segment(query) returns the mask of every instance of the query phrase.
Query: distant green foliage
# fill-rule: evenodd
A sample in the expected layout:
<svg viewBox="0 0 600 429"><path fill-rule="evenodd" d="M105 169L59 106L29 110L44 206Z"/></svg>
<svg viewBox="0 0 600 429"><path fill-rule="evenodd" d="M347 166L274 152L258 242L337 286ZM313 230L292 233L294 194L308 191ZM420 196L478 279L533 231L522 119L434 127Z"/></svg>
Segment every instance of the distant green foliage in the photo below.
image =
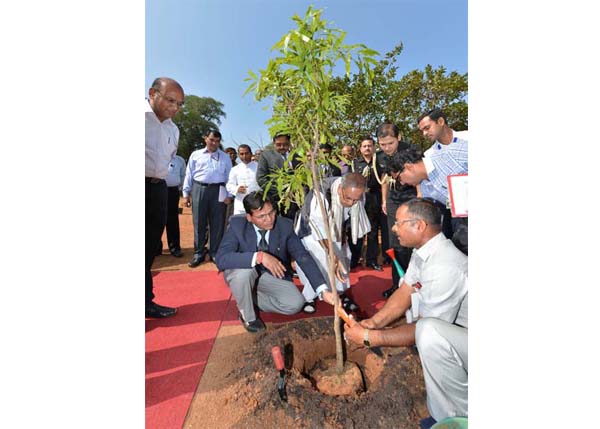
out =
<svg viewBox="0 0 600 429"><path fill-rule="evenodd" d="M219 126L222 118L226 117L223 107L223 103L209 97L199 97L195 95L185 95L185 106L177 113L173 120L180 130L180 136L178 150L178 154L187 160L193 151L204 146L204 136L210 130L219 130Z"/></svg>
<svg viewBox="0 0 600 429"><path fill-rule="evenodd" d="M395 78L398 68L395 64L404 47L401 43L376 64L372 79L367 79L360 72L350 76L335 78L332 83L332 91L349 96L349 101L344 120L348 126L334 131L340 143L357 145L362 135L373 135L378 125L387 120L396 124L400 129L405 140L409 140L418 147L425 148L431 144L423 138L416 123L416 118L422 113L436 107L442 108L447 113L449 126L457 130L468 129L468 105L466 100L468 92L468 75L455 72L448 73L443 65L437 68L427 65L424 70L414 70L399 78Z"/></svg>

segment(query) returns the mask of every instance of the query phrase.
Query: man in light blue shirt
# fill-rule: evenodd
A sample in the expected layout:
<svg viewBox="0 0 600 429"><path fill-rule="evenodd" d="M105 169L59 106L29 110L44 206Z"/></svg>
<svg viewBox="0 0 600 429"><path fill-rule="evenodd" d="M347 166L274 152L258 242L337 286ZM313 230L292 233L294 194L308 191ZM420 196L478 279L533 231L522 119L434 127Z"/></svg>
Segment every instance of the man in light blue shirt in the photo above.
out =
<svg viewBox="0 0 600 429"><path fill-rule="evenodd" d="M219 148L221 140L221 132L212 129L205 138L206 147L195 151L190 155L187 168L182 191L186 206L192 208L194 231L194 256L188 265L193 268L199 265L206 259L205 247L207 239L207 229L210 237L209 250L210 259L214 259L224 231L226 204L232 204L232 199L225 188L232 165L230 156Z"/></svg>
<svg viewBox="0 0 600 429"><path fill-rule="evenodd" d="M451 212L447 208L449 196L447 176L458 174L468 173L468 140L457 139L442 150L433 151L427 156L422 156L416 151L407 150L393 159L391 165L392 176L403 184L419 186L421 197L429 198L436 201L443 215L444 222L450 229L444 229L444 234L453 241L456 247L464 253L468 255L468 218L451 218Z"/></svg>
<svg viewBox="0 0 600 429"><path fill-rule="evenodd" d="M182 257L180 242L179 213L179 198L185 176L186 166L185 160L180 156L175 154L170 162L166 181L168 191L167 208L167 218L166 227L168 247L171 254L175 257ZM162 239L157 253L162 254Z"/></svg>

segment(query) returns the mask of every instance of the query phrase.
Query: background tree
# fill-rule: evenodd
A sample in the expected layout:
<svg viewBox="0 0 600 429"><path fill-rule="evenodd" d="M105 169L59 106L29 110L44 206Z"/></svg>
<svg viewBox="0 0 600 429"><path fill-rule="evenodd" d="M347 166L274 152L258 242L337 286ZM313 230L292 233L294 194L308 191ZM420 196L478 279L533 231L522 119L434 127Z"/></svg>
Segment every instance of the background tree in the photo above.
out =
<svg viewBox="0 0 600 429"><path fill-rule="evenodd" d="M193 151L205 146L203 137L210 130L219 130L222 118L227 117L223 110L224 104L210 97L199 97L195 95L186 95L184 105L173 119L180 131L180 137L178 149L178 154L187 160Z"/></svg>
<svg viewBox="0 0 600 429"><path fill-rule="evenodd" d="M399 126L404 139L410 141L418 147L425 148L431 144L422 137L415 120L420 114L435 107L441 108L447 113L449 126L457 130L468 129L468 105L466 100L468 92L468 75L455 72L448 73L443 65L437 68L427 65L424 70L413 70L400 78L396 78L398 66L396 64L404 45L399 44L374 66L372 85L368 85L368 81L364 75L357 73L347 77L337 77L332 82L332 91L350 96L345 118L349 126L345 129L335 129L339 142L356 145L358 139L365 134L374 134L378 125L387 119Z"/></svg>
<svg viewBox="0 0 600 429"><path fill-rule="evenodd" d="M303 19L296 15L291 18L298 27L285 35L272 48L279 55L270 60L266 68L257 75L250 70L250 85L245 93L254 92L257 101L266 98L272 99L273 116L267 121L271 135L283 133L292 135L290 157L297 157L301 164L290 174L287 165L277 173L273 174L267 187L276 186L283 204L289 208L291 200L302 206L307 188L311 188L321 180L318 164L328 162L319 149L320 143L333 142L335 138L334 131L341 132L346 129L345 114L349 96L335 92L331 86L337 66L341 63L345 66L345 73L348 77L353 63L358 73L364 76L367 84L373 73L372 66L378 62L372 57L378 53L361 44L347 45L343 43L346 33L339 29L329 28L326 21L321 18L322 10L316 10L309 6ZM336 260L328 218L320 193L316 192L315 196L319 205L327 233L327 243L329 282L333 289L335 308L339 305L335 287L335 270ZM338 315L334 311L334 327L336 342L337 372L342 373L344 368L341 333Z"/></svg>

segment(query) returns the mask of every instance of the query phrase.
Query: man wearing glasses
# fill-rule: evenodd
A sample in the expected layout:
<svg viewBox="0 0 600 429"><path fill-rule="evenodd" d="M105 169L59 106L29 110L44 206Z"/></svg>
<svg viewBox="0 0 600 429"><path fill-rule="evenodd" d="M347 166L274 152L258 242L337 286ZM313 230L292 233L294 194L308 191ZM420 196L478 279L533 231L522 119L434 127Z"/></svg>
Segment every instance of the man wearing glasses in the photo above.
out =
<svg viewBox="0 0 600 429"><path fill-rule="evenodd" d="M448 417L467 416L468 382L468 304L468 270L467 259L441 231L441 214L436 204L426 199L416 198L401 205L395 215L396 220L393 228L402 246L414 248L408 268L400 286L375 315L351 326L345 325L345 337L350 341L370 347L381 346L406 346L417 345L422 364L427 394L427 405L432 417L438 421ZM405 314L416 323L395 323Z"/></svg>
<svg viewBox="0 0 600 429"><path fill-rule="evenodd" d="M149 90L149 97L146 104L145 121L145 267L145 288L146 302L145 309L146 317L162 318L174 315L178 309L159 305L154 302L153 284L151 269L156 252L160 245L162 233L167 220L167 209L168 191L165 179L168 173L170 163L177 150L179 135L179 130L172 120L184 103L184 93L180 84L173 79L162 77L154 80L152 86Z"/></svg>
<svg viewBox="0 0 600 429"><path fill-rule="evenodd" d="M333 304L333 296L327 289L324 278L310 254L306 251L299 238L294 232L291 220L277 215L272 202L259 191L255 191L248 194L243 200L246 215L235 215L230 218L230 225L223 237L216 255L216 263L232 293L236 301L239 311L238 317L247 331L253 333L266 329L265 325L258 317L258 310L289 315L297 313L304 307L305 299L292 281L291 259L296 260L296 265L304 270L316 290L326 302Z"/></svg>
<svg viewBox="0 0 600 429"><path fill-rule="evenodd" d="M293 174L293 169L297 166L298 162L295 158L291 160L290 153L290 149L291 145L290 136L286 134L277 134L273 136L273 149L266 150L260 154L257 167L257 182L261 189L266 189L271 179L271 175L287 167L290 174ZM275 183L273 183L267 191L270 199L277 208L280 198ZM298 209L298 207L293 201L288 209L279 211L281 215L293 220Z"/></svg>
<svg viewBox="0 0 600 429"><path fill-rule="evenodd" d="M205 249L207 238L207 230L209 230L209 257L214 260L220 242L224 232L226 206L233 201L225 187L232 166L231 157L219 148L221 140L221 132L212 129L205 137L205 147L195 151L190 155L183 186L182 193L187 207L192 207L192 212L194 231L194 257L188 264L192 269L204 262L206 256Z"/></svg>
<svg viewBox="0 0 600 429"><path fill-rule="evenodd" d="M371 227L364 208L364 197L366 186L366 180L362 174L354 172L340 177L326 178L321 181L321 194L324 200L325 209L333 241L333 247L335 254L336 290L342 294L350 288L349 278L351 253L349 246L350 239L355 244L370 231ZM306 197L295 227L297 233L305 247L317 262L319 268L325 278L329 280L328 269L328 238L322 213L313 189ZM308 303L312 303L319 293L314 291L313 284L300 267L297 271L300 281L305 285L303 293ZM349 296L345 295L341 299L345 309L349 311L355 311L359 309ZM333 286L329 285L332 291Z"/></svg>

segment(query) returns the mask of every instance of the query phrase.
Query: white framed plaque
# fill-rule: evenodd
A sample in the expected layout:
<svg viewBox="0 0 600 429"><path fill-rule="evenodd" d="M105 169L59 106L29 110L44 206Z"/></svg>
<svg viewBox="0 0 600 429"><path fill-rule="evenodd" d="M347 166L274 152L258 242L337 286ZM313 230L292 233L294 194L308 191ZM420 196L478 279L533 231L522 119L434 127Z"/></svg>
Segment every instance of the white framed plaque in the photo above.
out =
<svg viewBox="0 0 600 429"><path fill-rule="evenodd" d="M468 217L468 174L463 174L451 175L447 176L449 196L451 212L452 217Z"/></svg>

